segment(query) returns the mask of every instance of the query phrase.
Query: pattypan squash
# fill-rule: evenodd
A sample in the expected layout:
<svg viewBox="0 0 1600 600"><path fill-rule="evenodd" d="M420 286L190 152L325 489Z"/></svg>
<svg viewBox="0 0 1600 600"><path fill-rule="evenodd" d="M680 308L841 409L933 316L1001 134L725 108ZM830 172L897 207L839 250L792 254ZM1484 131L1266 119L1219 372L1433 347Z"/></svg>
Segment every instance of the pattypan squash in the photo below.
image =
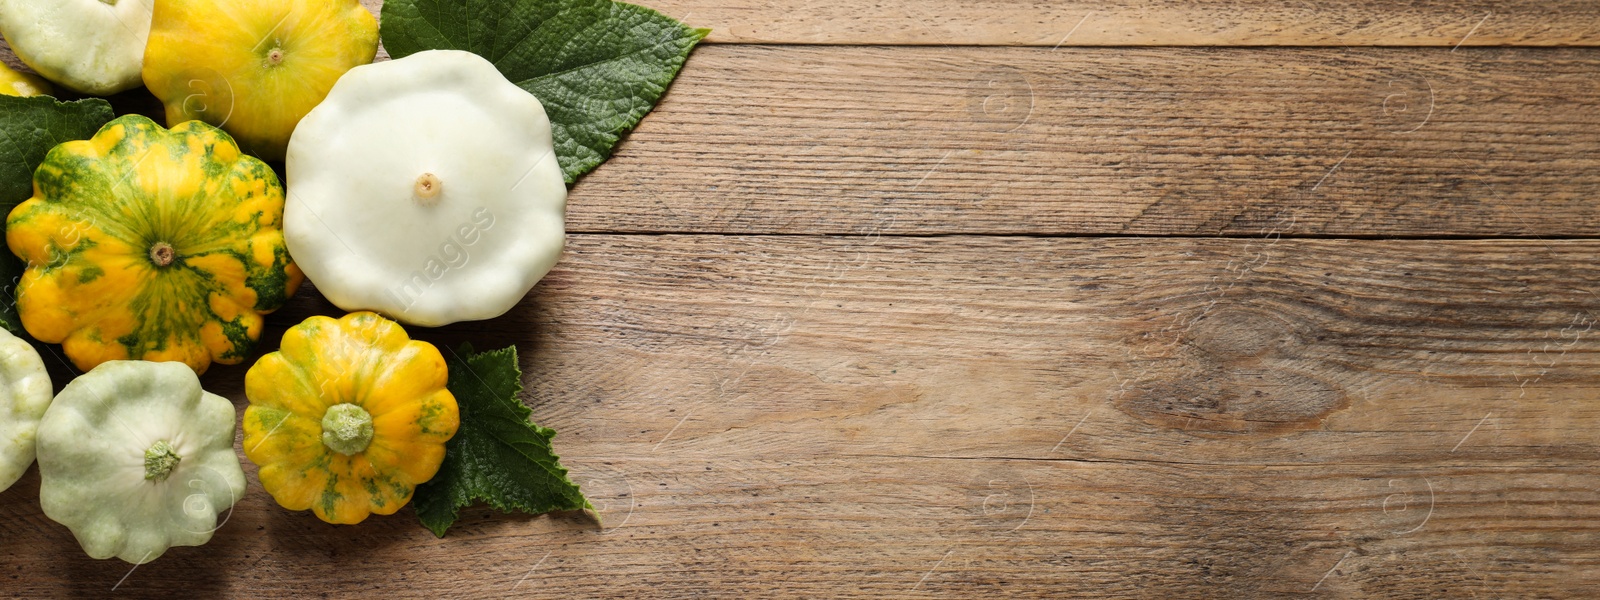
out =
<svg viewBox="0 0 1600 600"><path fill-rule="evenodd" d="M35 459L35 439L39 423L52 399L52 384L40 355L29 343L0 328L0 491L7 489L18 480Z"/></svg>
<svg viewBox="0 0 1600 600"><path fill-rule="evenodd" d="M213 362L240 363L260 336L264 314L277 309L295 290L303 277L288 256L279 227L284 199L277 177L264 162L242 155L226 133L202 122L189 122L167 131L143 116L129 115L110 121L92 139L61 144L50 151L34 176L35 196L14 208L7 221L6 242L27 266L18 286L17 310L25 330L40 341L62 344L66 355L83 371L109 360L130 359L183 362L201 373Z"/></svg>
<svg viewBox="0 0 1600 600"><path fill-rule="evenodd" d="M291 510L312 510L323 521L338 524L360 523L371 513L391 515L409 501L416 486L434 477L443 459L446 443L456 432L459 422L457 402L446 388L448 369L440 352L429 343L410 340L400 325L369 312L357 312L337 320L320 316L310 318L286 331L280 350L263 356L246 374L246 394L250 403L243 416L243 446L246 456L259 467L259 481L281 506Z"/></svg>
<svg viewBox="0 0 1600 600"><path fill-rule="evenodd" d="M143 78L150 91L164 102L169 127L188 120L202 120L229 131L244 150L268 160L281 160L290 136L299 120L323 99L338 78L351 67L373 62L379 42L377 19L356 0L163 0L156 2L148 46L145 51Z"/></svg>
<svg viewBox="0 0 1600 600"><path fill-rule="evenodd" d="M35 75L17 71L0 62L0 95L17 96L24 97L51 94L53 90L47 81Z"/></svg>
<svg viewBox="0 0 1600 600"><path fill-rule="evenodd" d="M114 557L136 564L150 562L172 547L205 544L220 525L219 514L230 509L245 491L245 478L233 446L235 414L231 401L203 391L196 375L180 364L111 360L70 382L50 405L38 430L38 452L41 506L47 517L68 527L89 556L99 559Z"/></svg>
<svg viewBox="0 0 1600 600"><path fill-rule="evenodd" d="M539 100L506 79L489 61L465 51L437 50L352 69L300 124L290 143L286 166L292 201L286 209L284 229L291 253L329 301L346 310L374 310L408 324L430 326L497 317L510 309L554 266L563 248L566 187L554 153L550 122Z"/></svg>
<svg viewBox="0 0 1600 600"><path fill-rule="evenodd" d="M108 95L138 87L141 82L141 66L151 22L153 0L0 0L0 31L20 59L39 74L73 91L94 95Z"/></svg>

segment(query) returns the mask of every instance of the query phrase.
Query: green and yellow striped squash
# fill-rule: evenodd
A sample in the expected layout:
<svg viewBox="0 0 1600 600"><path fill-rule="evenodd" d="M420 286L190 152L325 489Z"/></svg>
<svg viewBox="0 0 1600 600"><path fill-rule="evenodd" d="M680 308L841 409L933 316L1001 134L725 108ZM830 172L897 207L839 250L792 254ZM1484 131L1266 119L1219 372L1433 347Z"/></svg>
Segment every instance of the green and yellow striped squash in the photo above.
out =
<svg viewBox="0 0 1600 600"><path fill-rule="evenodd" d="M246 394L250 403L242 420L244 454L259 467L258 479L280 505L291 510L312 510L319 519L336 524L358 524L370 514L392 515L410 500L416 486L431 479L440 467L447 443L459 426L458 404L447 388L448 368L440 352L431 344L410 339L400 325L370 312L355 312L338 319L316 315L286 331L279 351L264 355L246 374Z"/></svg>
<svg viewBox="0 0 1600 600"><path fill-rule="evenodd" d="M59 343L75 365L85 371L109 360L181 361L200 374L212 363L239 364L259 339L265 314L280 307L304 279L288 255L280 229L285 195L276 175L263 161L243 155L227 133L200 122L186 122L168 131L143 116L129 115L110 121L92 139L61 144L50 151L34 176L35 196L17 206L7 218L6 243L27 265L18 287L18 313L26 331L42 342Z"/></svg>

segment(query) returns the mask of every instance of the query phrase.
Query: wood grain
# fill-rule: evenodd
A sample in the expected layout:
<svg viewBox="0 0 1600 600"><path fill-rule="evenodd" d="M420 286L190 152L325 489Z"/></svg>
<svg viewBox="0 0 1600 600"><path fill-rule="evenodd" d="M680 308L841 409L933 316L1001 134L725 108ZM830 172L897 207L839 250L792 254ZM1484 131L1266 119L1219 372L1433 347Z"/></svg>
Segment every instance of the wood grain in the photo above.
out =
<svg viewBox="0 0 1600 600"><path fill-rule="evenodd" d="M714 46L698 50L665 100L619 148L616 157L573 189L568 230L583 232L918 234L1148 235L1443 236L1587 236L1600 229L1600 55L1577 49L1233 49L846 48ZM159 105L142 90L119 95L118 106L159 116Z"/></svg>
<svg viewBox="0 0 1600 600"><path fill-rule="evenodd" d="M1463 3L1450 0L1338 0L1300 3L1269 0L900 0L868 3L839 0L647 0L641 3L698 27L711 27L710 43L1068 46L1359 46L1594 45L1600 41L1600 6L1584 0L1502 0L1490 3Z"/></svg>
<svg viewBox="0 0 1600 600"><path fill-rule="evenodd" d="M1421 236L1581 236L1600 230L1600 55L1584 49L1219 49L835 48L722 46L699 49L668 97L624 143L613 160L576 186L568 227L589 232L891 233L1220 235Z"/></svg>
<svg viewBox="0 0 1600 600"><path fill-rule="evenodd" d="M1594 490L1600 435L1597 241L1460 241L653 236L575 235L561 264L520 307L501 320L414 332L439 344L518 345L536 420L561 431L555 446L600 509L603 527L574 514L522 519L474 509L441 541L419 527L410 511L343 529L276 508L255 483L210 546L182 549L138 569L84 558L67 532L38 513L36 474L0 497L0 536L20 551L0 554L5 594L169 596L176 591L269 598L324 595L595 597L1180 597L1580 597L1600 581L1600 495ZM337 312L308 290L271 321L268 339L308 314ZM207 385L240 401L241 366L208 373Z"/></svg>
<svg viewBox="0 0 1600 600"><path fill-rule="evenodd" d="M1089 46L1423 46L1445 47L1510 46L1594 46L1600 43L1600 7L1585 0L1500 0L1485 4L1465 4L1451 0L1327 0L1311 4L1264 0L1119 0L1091 2L1080 0L903 0L869 3L836 0L649 0L637 2L696 27L712 28L707 44L952 45L1060 47ZM380 12L383 0L360 0L374 15Z"/></svg>
<svg viewBox="0 0 1600 600"><path fill-rule="evenodd" d="M1270 2L1265 0L925 0L888 3L660 0L645 4L713 32L660 106L570 198L568 252L554 273L505 318L412 333L442 346L519 347L535 419L561 432L555 445L604 522L571 513L532 518L470 509L442 541L420 527L411 511L342 528L278 508L255 482L211 543L138 567L86 558L68 531L39 512L35 471L0 498L0 596L256 597L979 597L1344 598L1587 597L1600 583L1600 330L1600 56L1592 49L1481 46L1596 46L1600 6L1584 0ZM308 287L268 324L266 352L288 326L312 314L340 314ZM243 407L243 366L213 368L204 383ZM140 90L113 99L122 108L153 113L153 99ZM44 348L59 386L71 377L55 348ZM1319 48L1192 48L1184 46L1328 46Z"/></svg>

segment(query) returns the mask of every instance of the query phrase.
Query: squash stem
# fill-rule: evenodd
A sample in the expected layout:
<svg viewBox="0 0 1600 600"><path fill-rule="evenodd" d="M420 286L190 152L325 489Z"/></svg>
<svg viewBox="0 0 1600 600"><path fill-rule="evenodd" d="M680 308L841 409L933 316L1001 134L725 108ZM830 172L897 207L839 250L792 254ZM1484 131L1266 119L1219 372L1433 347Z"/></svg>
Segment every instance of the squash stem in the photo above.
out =
<svg viewBox="0 0 1600 600"><path fill-rule="evenodd" d="M354 404L342 403L330 407L322 420L322 440L329 449L347 455L354 455L362 452L370 445L373 435L373 427L371 415L363 408Z"/></svg>
<svg viewBox="0 0 1600 600"><path fill-rule="evenodd" d="M151 248L149 252L151 261L158 267L165 267L170 265L176 260L176 250L168 242L156 242Z"/></svg>
<svg viewBox="0 0 1600 600"><path fill-rule="evenodd" d="M442 182L439 177L429 171L419 176L416 180L414 186L414 194L425 203L431 203L439 194L441 190Z"/></svg>
<svg viewBox="0 0 1600 600"><path fill-rule="evenodd" d="M158 440L144 452L145 480L164 481L180 462L182 457L176 453L175 448L168 442L164 440Z"/></svg>

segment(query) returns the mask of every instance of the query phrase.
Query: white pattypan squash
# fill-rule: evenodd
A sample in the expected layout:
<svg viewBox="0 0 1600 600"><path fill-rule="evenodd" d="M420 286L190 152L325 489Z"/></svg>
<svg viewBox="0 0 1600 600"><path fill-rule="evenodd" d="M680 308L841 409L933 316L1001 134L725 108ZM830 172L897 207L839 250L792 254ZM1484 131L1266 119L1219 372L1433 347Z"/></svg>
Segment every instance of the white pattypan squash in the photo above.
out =
<svg viewBox="0 0 1600 600"><path fill-rule="evenodd" d="M41 419L51 402L52 384L41 357L28 342L0 328L0 492L6 489L16 482L34 461L36 432Z"/></svg>
<svg viewBox="0 0 1600 600"><path fill-rule="evenodd" d="M566 188L554 151L550 122L539 100L506 79L490 62L470 52L437 50L351 69L336 83L324 101L300 121L289 142L286 160L288 191L283 227L290 255L324 296L346 311L372 310L408 324L430 326L497 317L510 309L554 266L563 248Z"/></svg>
<svg viewBox="0 0 1600 600"><path fill-rule="evenodd" d="M151 23L154 0L0 0L0 31L21 60L47 79L77 92L94 95L109 95L142 85L141 68Z"/></svg>
<svg viewBox="0 0 1600 600"><path fill-rule="evenodd" d="M41 505L47 517L70 528L87 555L99 559L116 557L138 565L155 559L171 547L205 544L219 526L219 513L229 511L245 490L245 478L233 446L235 411L231 401L203 391L193 371L181 362L109 361L74 380L59 393L46 412L37 434Z"/></svg>

